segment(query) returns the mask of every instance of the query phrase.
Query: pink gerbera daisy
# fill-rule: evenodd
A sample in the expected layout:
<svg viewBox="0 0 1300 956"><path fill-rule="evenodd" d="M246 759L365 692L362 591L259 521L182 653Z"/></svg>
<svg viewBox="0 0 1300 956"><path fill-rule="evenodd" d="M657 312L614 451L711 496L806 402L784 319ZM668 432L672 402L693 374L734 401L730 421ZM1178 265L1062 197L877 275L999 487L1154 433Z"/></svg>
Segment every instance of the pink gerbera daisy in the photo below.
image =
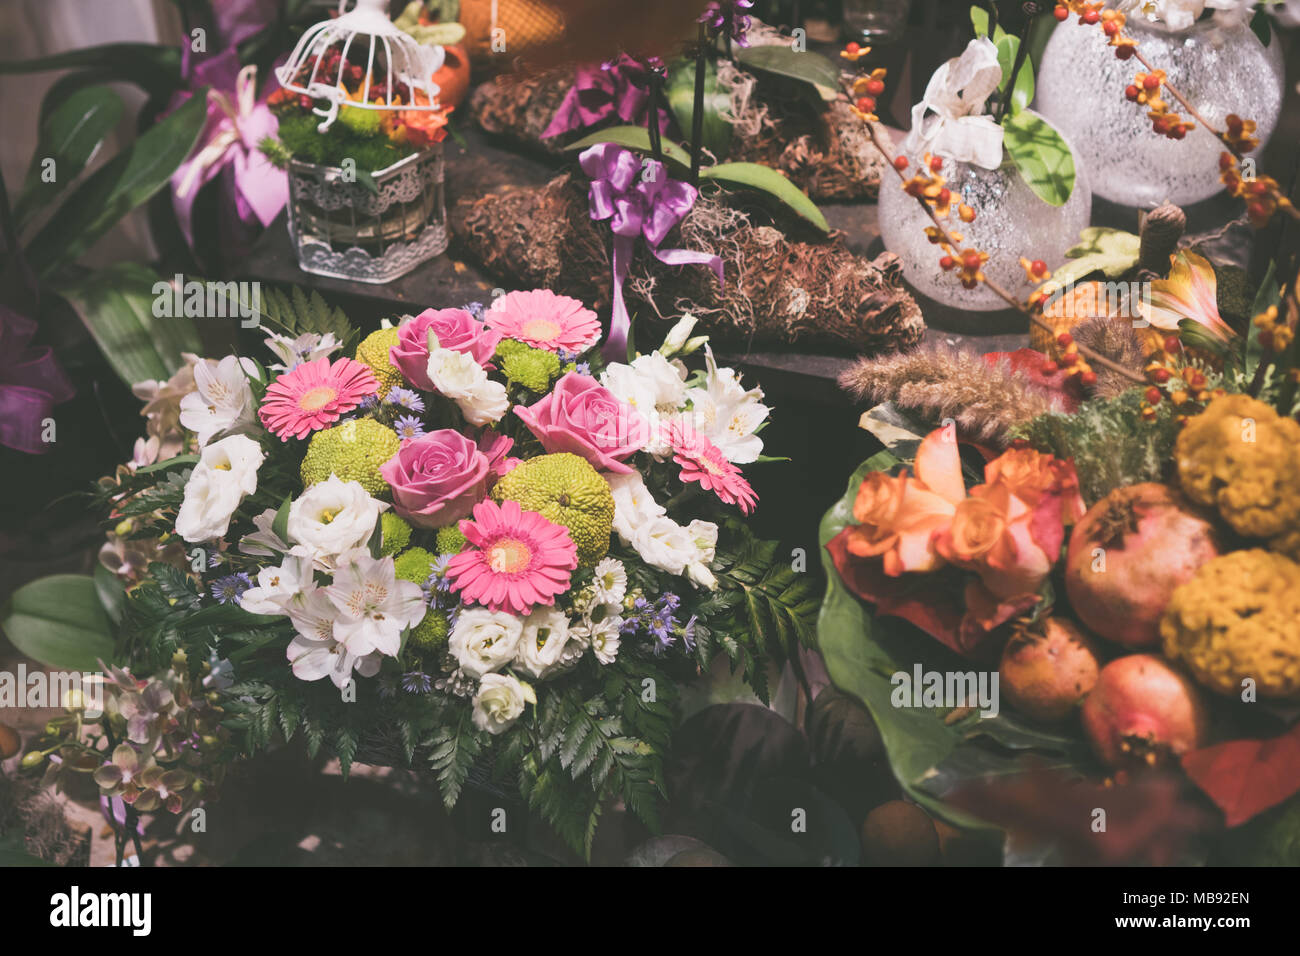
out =
<svg viewBox="0 0 1300 956"><path fill-rule="evenodd" d="M510 338L537 348L575 353L585 352L599 341L602 329L596 313L586 308L577 300L542 289L524 292L518 291L509 293L497 299L483 317L487 326Z"/></svg>
<svg viewBox="0 0 1300 956"><path fill-rule="evenodd" d="M265 427L286 442L290 437L301 439L311 432L332 425L343 414L357 407L364 398L377 392L379 384L368 366L349 358L339 358L331 364L328 356L301 364L276 378L267 389L259 414Z"/></svg>
<svg viewBox="0 0 1300 956"><path fill-rule="evenodd" d="M506 500L499 505L487 498L474 507L472 519L461 520L459 527L472 547L450 558L446 572L452 590L460 592L463 600L523 616L537 604L553 605L555 596L569 590L571 571L577 567L576 546L565 527L550 522L539 513L522 510L518 502Z"/></svg>
<svg viewBox="0 0 1300 956"><path fill-rule="evenodd" d="M667 438L672 448L674 461L681 466L680 477L683 482L697 481L706 490L711 490L725 503L738 505L745 515L751 513L758 499L751 486L739 470L711 440L695 432L689 432L677 423L667 428Z"/></svg>

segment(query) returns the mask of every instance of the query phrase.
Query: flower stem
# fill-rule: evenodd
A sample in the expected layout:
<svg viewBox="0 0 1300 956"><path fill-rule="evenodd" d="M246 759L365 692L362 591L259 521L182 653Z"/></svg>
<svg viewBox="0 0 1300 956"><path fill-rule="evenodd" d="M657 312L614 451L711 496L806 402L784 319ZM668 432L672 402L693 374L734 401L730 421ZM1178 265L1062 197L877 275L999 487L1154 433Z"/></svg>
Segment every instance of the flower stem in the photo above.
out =
<svg viewBox="0 0 1300 956"><path fill-rule="evenodd" d="M701 23L698 28L698 41L695 68L691 142L691 185L698 185L702 151L703 124L705 85L707 61L707 30L705 24Z"/></svg>

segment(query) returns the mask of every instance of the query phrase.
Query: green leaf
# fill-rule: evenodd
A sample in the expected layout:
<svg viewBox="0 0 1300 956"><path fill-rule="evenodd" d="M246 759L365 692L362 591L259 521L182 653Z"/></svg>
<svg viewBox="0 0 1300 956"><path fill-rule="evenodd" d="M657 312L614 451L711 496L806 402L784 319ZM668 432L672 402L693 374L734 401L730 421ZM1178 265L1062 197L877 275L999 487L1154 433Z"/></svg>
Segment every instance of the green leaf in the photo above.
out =
<svg viewBox="0 0 1300 956"><path fill-rule="evenodd" d="M1275 262L1270 261L1268 268L1258 288L1251 307L1250 313L1252 318L1264 312L1271 306L1278 305L1280 300L1280 290L1276 275ZM1244 370L1247 375L1253 375L1256 368L1264 353L1259 337L1260 329L1252 320L1249 324L1246 339L1244 361Z"/></svg>
<svg viewBox="0 0 1300 956"><path fill-rule="evenodd" d="M1231 344L1222 341L1206 331L1206 327L1194 319L1184 318L1179 323L1179 337L1184 347L1204 350L1222 360L1229 356Z"/></svg>
<svg viewBox="0 0 1300 956"><path fill-rule="evenodd" d="M109 619L92 576L64 574L41 578L15 591L0 614L0 627L18 650L28 657L48 667L63 670L100 671L100 660L107 662L112 659L114 648Z"/></svg>
<svg viewBox="0 0 1300 956"><path fill-rule="evenodd" d="M1272 33L1271 20L1266 10L1261 7L1254 14L1250 21L1250 27L1262 44L1266 47L1270 44Z"/></svg>
<svg viewBox="0 0 1300 956"><path fill-rule="evenodd" d="M196 454L182 454L150 465L137 467L135 471L135 475L147 474L167 470L176 466L196 464L200 460L200 456Z"/></svg>
<svg viewBox="0 0 1300 956"><path fill-rule="evenodd" d="M73 307L94 338L115 372L129 385L148 379L165 380L184 364L183 352L201 353L202 346L194 320L184 316L158 318L154 316L155 288L160 281L154 273L139 264L123 262L92 272L78 280L61 285L56 291Z"/></svg>
<svg viewBox="0 0 1300 956"><path fill-rule="evenodd" d="M984 8L973 5L970 10L970 19L976 36L989 36L989 12ZM1007 35L1000 25L995 25L990 39L995 43L1003 37Z"/></svg>
<svg viewBox="0 0 1300 956"><path fill-rule="evenodd" d="M123 113L122 99L106 86L90 86L72 93L42 124L36 148L24 182L13 209L17 227L20 231L39 209L53 200L78 177L107 135L117 124ZM44 178L51 160L53 181L46 182Z"/></svg>
<svg viewBox="0 0 1300 956"><path fill-rule="evenodd" d="M812 85L823 100L830 101L838 97L840 79L838 66L826 57L818 53L810 51L797 51L787 45L764 45L762 46L738 47L732 51L736 62L749 69L785 77Z"/></svg>
<svg viewBox="0 0 1300 956"><path fill-rule="evenodd" d="M1068 250L1065 254L1071 261L1053 268L1052 278L1041 289L1048 294L1085 278L1095 272L1100 272L1109 278L1117 278L1134 267L1139 259L1140 238L1135 234L1112 228L1089 226L1080 233L1081 243Z"/></svg>
<svg viewBox="0 0 1300 956"><path fill-rule="evenodd" d="M162 188L189 154L206 121L206 90L201 90L175 111L143 133L135 143L94 172L76 188L27 246L26 256L33 269L42 277L50 275L56 268L77 258L126 214L149 199Z"/></svg>
<svg viewBox="0 0 1300 956"><path fill-rule="evenodd" d="M565 147L565 151L578 151L600 143L611 143L648 154L651 152L649 133L645 127L627 125L612 127L594 132ZM664 157L679 164L689 169L691 162L689 153L679 145L667 139L663 139L661 143Z"/></svg>
<svg viewBox="0 0 1300 956"><path fill-rule="evenodd" d="M287 495L276 513L271 526L272 533L280 540L289 543L287 528L290 508L292 503L292 495Z"/></svg>
<svg viewBox="0 0 1300 956"><path fill-rule="evenodd" d="M700 179L709 179L730 185L760 190L774 196L798 215L823 232L829 232L829 226L823 214L811 200L781 172L757 163L736 162L717 165L700 170Z"/></svg>
<svg viewBox="0 0 1300 956"><path fill-rule="evenodd" d="M52 70L85 70L99 84L120 81L135 83L153 98L162 98L181 87L181 50L179 44L114 43L73 49L41 58L0 63L0 74L38 72ZM53 109L61 99L48 105Z"/></svg>
<svg viewBox="0 0 1300 956"><path fill-rule="evenodd" d="M704 99L704 115L701 138L703 147L720 160L726 155L732 135L732 125L723 117L731 99L726 92L719 89L716 63L711 59L706 59ZM695 64L694 59L683 59L676 62L670 70L665 91L668 103L680 129L689 137L693 131Z"/></svg>
<svg viewBox="0 0 1300 956"><path fill-rule="evenodd" d="M1060 134L1041 117L1027 111L1009 115L1003 120L1005 146L1022 177L1039 198L1053 206L1061 206L1069 199L1075 184L1075 168L1073 156Z"/></svg>
<svg viewBox="0 0 1300 956"><path fill-rule="evenodd" d="M121 622L125 608L127 597L124 582L111 572L101 563L97 561L92 574L97 595L110 621L115 625Z"/></svg>

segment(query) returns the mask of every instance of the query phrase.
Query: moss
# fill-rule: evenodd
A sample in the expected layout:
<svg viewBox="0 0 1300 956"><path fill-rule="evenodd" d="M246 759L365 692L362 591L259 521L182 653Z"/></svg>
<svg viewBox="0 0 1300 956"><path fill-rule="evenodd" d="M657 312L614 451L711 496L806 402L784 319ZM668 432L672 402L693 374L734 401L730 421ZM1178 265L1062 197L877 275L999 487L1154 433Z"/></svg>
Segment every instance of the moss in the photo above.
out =
<svg viewBox="0 0 1300 956"><path fill-rule="evenodd" d="M362 135L339 123L335 123L324 135L317 130L320 119L313 114L294 110L282 112L279 118L279 139L291 155L301 161L340 167L345 159L355 160L357 169L372 172L382 170L415 151L412 147L395 145L383 135Z"/></svg>

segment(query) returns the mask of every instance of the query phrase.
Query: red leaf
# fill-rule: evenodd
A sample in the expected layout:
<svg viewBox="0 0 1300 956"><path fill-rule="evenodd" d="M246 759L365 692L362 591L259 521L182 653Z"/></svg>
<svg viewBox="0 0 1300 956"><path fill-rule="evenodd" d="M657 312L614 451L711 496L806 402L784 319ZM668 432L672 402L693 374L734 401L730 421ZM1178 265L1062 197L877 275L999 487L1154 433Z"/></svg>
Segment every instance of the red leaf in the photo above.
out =
<svg viewBox="0 0 1300 956"><path fill-rule="evenodd" d="M1048 374L1044 372L1042 367L1047 357L1041 352L1030 348L1022 348L1011 352L990 352L983 355L983 360L991 366L1003 361L1008 362L1012 371L1018 373L1038 388L1060 399L1064 405L1066 412L1075 412L1085 395L1077 376L1068 376L1061 370Z"/></svg>
<svg viewBox="0 0 1300 956"><path fill-rule="evenodd" d="M1224 812L1226 824L1230 827L1242 824L1261 812L1282 802L1300 790L1300 723L1284 734L1267 740L1247 739L1232 741L1194 751L1181 758L1184 771Z"/></svg>

